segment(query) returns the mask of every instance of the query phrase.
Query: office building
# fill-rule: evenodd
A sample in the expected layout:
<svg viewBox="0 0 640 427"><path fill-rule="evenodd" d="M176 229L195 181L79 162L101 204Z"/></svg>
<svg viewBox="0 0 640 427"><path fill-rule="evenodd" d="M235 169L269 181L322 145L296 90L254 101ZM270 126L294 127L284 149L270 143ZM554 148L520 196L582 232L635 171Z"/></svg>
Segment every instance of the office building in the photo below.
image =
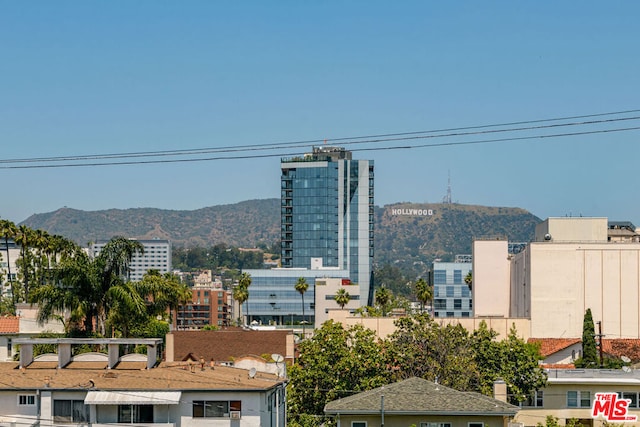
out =
<svg viewBox="0 0 640 427"><path fill-rule="evenodd" d="M281 224L282 268L336 268L348 271L350 280L360 286L360 300L362 305L372 302L371 275L374 252L374 168L372 160L352 160L352 153L340 147L321 146L313 148L313 152L301 157L281 159Z"/></svg>
<svg viewBox="0 0 640 427"><path fill-rule="evenodd" d="M320 286L325 285L328 279L333 278L348 281L349 271L332 268L332 269L277 268L269 270L243 270L252 277L252 283L249 288L249 298L242 307L242 314L248 324L271 325L299 325L305 321L311 330L314 325L319 327L315 314L316 308L316 283ZM302 296L294 287L300 277L304 277L308 285L308 289L304 294L304 313L303 315ZM352 301L359 301L360 295L353 294Z"/></svg>
<svg viewBox="0 0 640 427"><path fill-rule="evenodd" d="M434 262L433 267L434 301L433 299L433 316L438 318L445 317L473 317L473 309L471 291L464 280L473 267L469 256L459 257L457 262Z"/></svg>
<svg viewBox="0 0 640 427"><path fill-rule="evenodd" d="M169 240L151 239L153 240L136 240L144 246L144 253L135 253L129 266L129 280L134 281L140 281L145 274L150 270L156 270L163 274L170 272L172 268L172 261L171 244ZM109 241L100 241L90 245L89 250L89 255L95 258Z"/></svg>

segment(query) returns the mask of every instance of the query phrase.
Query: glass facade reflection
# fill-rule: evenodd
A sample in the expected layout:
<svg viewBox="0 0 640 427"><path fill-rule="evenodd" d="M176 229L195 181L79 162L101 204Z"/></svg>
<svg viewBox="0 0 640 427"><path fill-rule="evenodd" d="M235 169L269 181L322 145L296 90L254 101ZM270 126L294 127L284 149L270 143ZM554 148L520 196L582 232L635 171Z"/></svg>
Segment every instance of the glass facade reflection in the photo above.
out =
<svg viewBox="0 0 640 427"><path fill-rule="evenodd" d="M254 321L262 325L298 325L304 320L313 326L315 322L315 278L347 278L349 274L347 270L333 269L313 270L293 268L279 268L268 270L242 270L251 276L252 282L249 288L249 299L243 306L242 310L243 314L248 316L250 322ZM294 289L299 277L304 277L309 286L304 295L304 318L302 307L302 296Z"/></svg>
<svg viewBox="0 0 640 427"><path fill-rule="evenodd" d="M373 161L352 159L350 152L339 147L314 147L313 153L300 157L281 160L281 220L282 268L301 268L332 267L348 270L350 279L361 286L360 298L365 305L370 299L370 279L374 250L374 234L373 216L374 198Z"/></svg>
<svg viewBox="0 0 640 427"><path fill-rule="evenodd" d="M433 309L434 317L473 317L472 293L464 279L472 269L472 262L434 262L433 267L433 276L434 290Z"/></svg>

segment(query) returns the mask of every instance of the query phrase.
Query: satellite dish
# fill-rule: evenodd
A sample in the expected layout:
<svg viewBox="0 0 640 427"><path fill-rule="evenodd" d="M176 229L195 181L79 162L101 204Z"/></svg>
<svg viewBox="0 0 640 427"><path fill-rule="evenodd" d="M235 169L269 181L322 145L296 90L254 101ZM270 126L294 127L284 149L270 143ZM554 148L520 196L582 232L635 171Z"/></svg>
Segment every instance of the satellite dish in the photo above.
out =
<svg viewBox="0 0 640 427"><path fill-rule="evenodd" d="M257 372L256 368L251 368L249 372L249 378L253 378L255 377Z"/></svg>
<svg viewBox="0 0 640 427"><path fill-rule="evenodd" d="M546 241L550 241L552 237L549 233L548 233L544 235L544 240Z"/></svg>
<svg viewBox="0 0 640 427"><path fill-rule="evenodd" d="M298 335L294 335L294 344L299 344L301 340L301 339Z"/></svg>
<svg viewBox="0 0 640 427"><path fill-rule="evenodd" d="M277 363L283 362L284 361L284 357L280 354L272 354L271 356L273 360Z"/></svg>
<svg viewBox="0 0 640 427"><path fill-rule="evenodd" d="M631 361L632 360L628 357L624 355L622 357L621 355L621 360L625 363L630 363Z"/></svg>
<svg viewBox="0 0 640 427"><path fill-rule="evenodd" d="M623 366L622 369L625 372L631 372L631 368L628 366Z"/></svg>

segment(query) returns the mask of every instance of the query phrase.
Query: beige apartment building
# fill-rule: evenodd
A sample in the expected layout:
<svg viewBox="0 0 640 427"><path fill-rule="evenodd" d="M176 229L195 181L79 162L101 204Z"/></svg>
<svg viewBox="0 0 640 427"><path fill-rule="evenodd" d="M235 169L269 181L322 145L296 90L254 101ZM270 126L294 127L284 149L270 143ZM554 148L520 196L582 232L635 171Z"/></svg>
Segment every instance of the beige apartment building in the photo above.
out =
<svg viewBox="0 0 640 427"><path fill-rule="evenodd" d="M546 219L536 227L534 240L519 253L509 256L506 241L474 241L473 246L473 285L474 317L481 318L530 319L529 333L523 333L524 337L572 338L581 336L584 313L590 307L595 322L601 322L602 332L609 338L640 338L640 245L637 234L630 223L610 223L604 218L563 217ZM620 224L627 228L620 232Z"/></svg>

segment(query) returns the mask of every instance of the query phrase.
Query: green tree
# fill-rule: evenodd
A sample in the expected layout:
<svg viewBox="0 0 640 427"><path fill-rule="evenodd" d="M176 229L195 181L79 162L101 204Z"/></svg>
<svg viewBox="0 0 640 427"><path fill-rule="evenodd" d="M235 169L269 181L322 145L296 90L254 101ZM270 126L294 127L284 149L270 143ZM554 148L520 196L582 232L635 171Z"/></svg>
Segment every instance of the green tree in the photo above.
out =
<svg viewBox="0 0 640 427"><path fill-rule="evenodd" d="M117 336L128 337L142 335L147 337L159 328L163 330L162 322L168 326L172 319L169 313L174 314L178 306L191 299L191 291L179 281L177 277L171 273L161 274L156 270L151 270L145 274L140 282L126 282L110 289L112 302L107 318L106 330L117 331ZM152 329L147 326L154 322L159 322Z"/></svg>
<svg viewBox="0 0 640 427"><path fill-rule="evenodd" d="M7 277L12 293L12 304L14 308L13 312L15 313L15 297L13 276L11 270L11 264L9 246L9 240L14 240L17 235L18 229L16 225L12 222L7 220L0 220L0 235L3 239L4 247L6 255L7 271Z"/></svg>
<svg viewBox="0 0 640 427"><path fill-rule="evenodd" d="M575 361L575 366L579 368L597 368L600 366L597 347L595 337L595 328L591 310L589 307L585 313L583 320L582 349L582 357Z"/></svg>
<svg viewBox="0 0 640 427"><path fill-rule="evenodd" d="M475 355L469 333L460 325L450 325L442 326L437 323L426 312L401 318L396 321L396 330L385 342L386 351L391 359L391 365L398 380L415 376L427 379L462 391L473 390L479 376L478 367L475 361Z"/></svg>
<svg viewBox="0 0 640 427"><path fill-rule="evenodd" d="M503 379L507 385L509 402L516 405L525 400L527 396L546 385L547 375L539 366L539 361L542 359L538 345L527 343L518 336L514 325L504 340L497 340L497 333L487 328L486 322L482 321L472 337L475 354L475 361L479 370L478 392L491 396L493 392L493 385L496 380Z"/></svg>
<svg viewBox="0 0 640 427"><path fill-rule="evenodd" d="M417 299L421 304L421 311L424 311L425 305L433 299L433 288L427 283L425 279L421 278L415 282L415 294Z"/></svg>
<svg viewBox="0 0 640 427"><path fill-rule="evenodd" d="M242 304L248 300L249 296L249 287L252 281L251 276L245 272L241 274L237 284L233 289L232 295L234 299L239 303L239 321L244 324L242 316ZM250 323L248 308L247 306L247 323Z"/></svg>
<svg viewBox="0 0 640 427"><path fill-rule="evenodd" d="M332 400L387 384L391 379L391 374L387 367L386 357L373 331L364 328L360 325L345 328L339 323L329 320L316 330L313 337L299 344L300 355L295 365L290 367L289 374L291 386L288 393L287 409L291 423L304 424L311 416L322 421L323 409L326 403Z"/></svg>
<svg viewBox="0 0 640 427"><path fill-rule="evenodd" d="M351 297L349 293L344 288L340 288L336 293L334 297L334 298L336 302L340 307L342 309L348 304L351 299Z"/></svg>
<svg viewBox="0 0 640 427"><path fill-rule="evenodd" d="M468 287L470 291L472 290L473 282L473 276L471 271L469 271L465 277L464 280L465 283Z"/></svg>
<svg viewBox="0 0 640 427"><path fill-rule="evenodd" d="M124 310L124 306L140 315L146 310L145 301L140 301L128 283L129 265L134 254L143 251L142 243L121 237L113 237L94 259L90 258L77 246L73 255L63 257L56 270L56 280L39 287L33 291L32 301L39 304L38 319L43 320L57 316L60 312L69 311L68 325L77 332L82 331L89 336L93 334L95 325L98 333L104 336L106 331L106 322L111 309Z"/></svg>
<svg viewBox="0 0 640 427"><path fill-rule="evenodd" d="M380 307L383 317L387 316L386 315L389 304L391 301L392 297L391 293L384 285L375 291L375 303Z"/></svg>
<svg viewBox="0 0 640 427"><path fill-rule="evenodd" d="M294 287L297 292L300 293L302 300L302 311L303 333L303 337L304 335L304 328L306 323L305 312L304 299L304 295L308 289L309 285L304 277L299 277Z"/></svg>
<svg viewBox="0 0 640 427"><path fill-rule="evenodd" d="M394 265L386 264L381 267L374 270L374 275L376 283L384 283L387 288L397 295L401 296L410 297L412 293L412 290L410 284L411 279L407 278L402 269Z"/></svg>

